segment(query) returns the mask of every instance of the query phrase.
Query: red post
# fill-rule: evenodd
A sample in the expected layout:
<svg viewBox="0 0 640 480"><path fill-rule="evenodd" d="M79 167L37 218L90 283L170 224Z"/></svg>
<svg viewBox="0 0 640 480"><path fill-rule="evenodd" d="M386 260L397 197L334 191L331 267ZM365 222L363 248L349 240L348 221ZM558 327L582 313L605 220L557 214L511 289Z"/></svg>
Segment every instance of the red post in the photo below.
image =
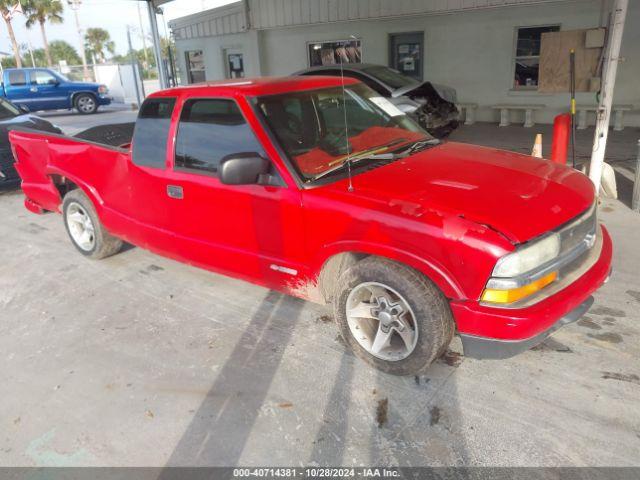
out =
<svg viewBox="0 0 640 480"><path fill-rule="evenodd" d="M570 134L571 120L571 115L568 113L557 115L554 120L551 156L551 160L552 162L565 165L567 162L567 157Z"/></svg>

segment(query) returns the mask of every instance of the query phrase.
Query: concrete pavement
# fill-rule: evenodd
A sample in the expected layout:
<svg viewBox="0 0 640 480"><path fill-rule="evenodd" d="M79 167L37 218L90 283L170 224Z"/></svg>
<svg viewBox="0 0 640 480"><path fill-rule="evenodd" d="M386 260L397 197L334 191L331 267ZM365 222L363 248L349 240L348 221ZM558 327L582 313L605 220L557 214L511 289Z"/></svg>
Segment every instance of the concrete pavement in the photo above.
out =
<svg viewBox="0 0 640 480"><path fill-rule="evenodd" d="M344 348L325 309L248 284L167 260L135 247L100 262L85 260L70 244L59 215L35 216L23 209L21 194L0 194L0 236L3 248L0 294L0 466L317 465L364 465L637 466L640 447L640 336L640 249L640 218L616 201L605 201L600 213L615 241L614 276L600 291L587 318L562 330L540 348L505 361L479 361L460 357L458 339L448 354L421 377L398 378L382 374L361 363Z"/></svg>

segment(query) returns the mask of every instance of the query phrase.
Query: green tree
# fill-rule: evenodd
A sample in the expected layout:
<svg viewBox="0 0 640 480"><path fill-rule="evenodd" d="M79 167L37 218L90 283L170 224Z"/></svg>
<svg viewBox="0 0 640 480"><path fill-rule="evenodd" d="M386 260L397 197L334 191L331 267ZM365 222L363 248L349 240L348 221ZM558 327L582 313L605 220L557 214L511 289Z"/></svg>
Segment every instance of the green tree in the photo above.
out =
<svg viewBox="0 0 640 480"><path fill-rule="evenodd" d="M82 62L80 57L75 49L68 43L62 40L55 40L50 43L50 53L52 62L55 66L62 60L66 61L67 65L80 65ZM48 63L45 51L43 48L32 50L36 65L40 67L46 66Z"/></svg>
<svg viewBox="0 0 640 480"><path fill-rule="evenodd" d="M94 63L97 61L104 63L106 59L105 55L106 55L105 51L111 54L115 53L115 43L110 39L110 35L107 30L100 28L88 28L85 35L85 40L86 48L92 56Z"/></svg>
<svg viewBox="0 0 640 480"><path fill-rule="evenodd" d="M50 50L52 58L54 63L57 63L62 60L66 61L68 65L82 65L82 60L76 50L72 45L67 42L63 40L55 40L50 43Z"/></svg>
<svg viewBox="0 0 640 480"><path fill-rule="evenodd" d="M12 25L11 21L12 21L13 10L16 4L15 0L0 0L0 14L5 22L13 49L15 61L15 65L19 68L23 67L22 66L22 61L19 48Z"/></svg>
<svg viewBox="0 0 640 480"><path fill-rule="evenodd" d="M47 22L59 24L63 22L63 16L64 8L60 0L26 0L24 9L27 20L26 23L27 28L31 28L35 23L39 24L43 41L46 60L49 67L53 66L48 40L46 35L45 24Z"/></svg>

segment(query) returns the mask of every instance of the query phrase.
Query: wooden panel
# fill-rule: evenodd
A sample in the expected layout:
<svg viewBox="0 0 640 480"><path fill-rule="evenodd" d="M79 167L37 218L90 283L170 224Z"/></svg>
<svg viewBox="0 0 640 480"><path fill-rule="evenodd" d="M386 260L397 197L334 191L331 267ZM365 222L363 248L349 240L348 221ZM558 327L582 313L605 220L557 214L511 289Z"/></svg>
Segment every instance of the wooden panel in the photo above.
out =
<svg viewBox="0 0 640 480"><path fill-rule="evenodd" d="M543 33L542 38L539 71L539 82L538 91L545 93L570 92L570 50L575 49L576 79L576 92L588 92L590 87L590 79L596 76L598 63L602 48L588 49L584 47L587 29L583 30L577 30Z"/></svg>

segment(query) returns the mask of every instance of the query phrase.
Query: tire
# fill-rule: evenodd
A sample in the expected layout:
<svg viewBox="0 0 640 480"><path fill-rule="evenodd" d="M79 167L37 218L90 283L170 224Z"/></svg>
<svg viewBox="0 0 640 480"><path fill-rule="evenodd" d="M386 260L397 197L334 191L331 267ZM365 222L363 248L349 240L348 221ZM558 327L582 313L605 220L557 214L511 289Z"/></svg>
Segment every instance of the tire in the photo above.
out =
<svg viewBox="0 0 640 480"><path fill-rule="evenodd" d="M74 99L74 106L79 113L85 115L92 114L96 113L98 108L98 104L95 96L91 94L86 93L82 93L77 95Z"/></svg>
<svg viewBox="0 0 640 480"><path fill-rule="evenodd" d="M346 270L338 278L333 306L335 318L343 338L357 356L381 371L396 375L415 375L426 369L432 362L443 354L451 342L455 328L454 322L447 300L439 289L427 278L410 267L383 258L367 257ZM392 332L388 346L374 354L375 340L383 327L391 324ZM359 317L347 313L347 307L355 311L354 305L365 308L357 312L369 312L373 318L377 312L379 319ZM386 325L380 320L385 312L392 312L398 307L405 311L398 316L384 317L396 319ZM409 348L412 331L416 337L413 349ZM388 299L381 295L380 287L388 293ZM376 295L383 297L384 303L375 299ZM371 299L367 303L366 298L371 292ZM399 353L392 353L397 346ZM398 333L401 328L405 334Z"/></svg>
<svg viewBox="0 0 640 480"><path fill-rule="evenodd" d="M63 216L65 227L70 238L76 249L85 256L92 259L102 259L118 253L122 246L122 241L108 233L101 224L91 201L81 190L75 189L66 194L63 201Z"/></svg>

